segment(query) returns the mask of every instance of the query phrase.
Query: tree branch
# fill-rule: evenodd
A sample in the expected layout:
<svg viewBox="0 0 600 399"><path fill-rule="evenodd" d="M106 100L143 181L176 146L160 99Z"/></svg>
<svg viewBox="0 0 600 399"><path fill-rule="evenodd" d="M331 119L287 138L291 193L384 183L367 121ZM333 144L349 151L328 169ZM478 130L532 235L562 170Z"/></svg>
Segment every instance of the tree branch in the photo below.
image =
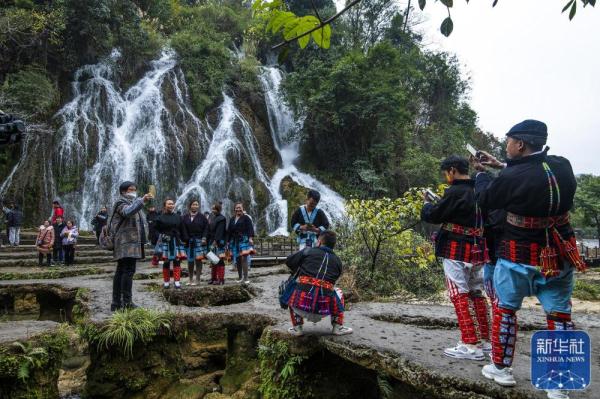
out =
<svg viewBox="0 0 600 399"><path fill-rule="evenodd" d="M315 13L315 14L321 23L323 23L323 21L320 15L316 6L315 5L314 0L311 0L311 4L313 9Z"/></svg>
<svg viewBox="0 0 600 399"><path fill-rule="evenodd" d="M311 29L288 40L284 40L284 41L272 47L271 50L275 50L292 42L298 39L308 35L317 30L322 28L326 25L328 25L355 5L359 3L362 0L354 0L347 5L344 9L322 22L315 27Z"/></svg>

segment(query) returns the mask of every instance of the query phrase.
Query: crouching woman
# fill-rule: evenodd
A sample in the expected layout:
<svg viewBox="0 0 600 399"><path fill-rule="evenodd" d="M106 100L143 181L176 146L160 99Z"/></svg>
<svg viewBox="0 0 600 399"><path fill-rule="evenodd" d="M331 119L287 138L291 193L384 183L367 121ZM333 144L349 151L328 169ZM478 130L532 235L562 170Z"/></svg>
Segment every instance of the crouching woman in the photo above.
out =
<svg viewBox="0 0 600 399"><path fill-rule="evenodd" d="M352 329L343 325L344 313L344 299L340 288L334 288L335 283L341 275L343 270L342 262L333 251L336 243L336 234L331 231L325 231L318 237L317 247L307 248L288 257L286 264L292 271L294 279L283 294L290 311L292 326L289 330L293 335L303 335L303 326L304 318L316 323L325 317L331 316L334 335L343 335L353 333Z"/></svg>

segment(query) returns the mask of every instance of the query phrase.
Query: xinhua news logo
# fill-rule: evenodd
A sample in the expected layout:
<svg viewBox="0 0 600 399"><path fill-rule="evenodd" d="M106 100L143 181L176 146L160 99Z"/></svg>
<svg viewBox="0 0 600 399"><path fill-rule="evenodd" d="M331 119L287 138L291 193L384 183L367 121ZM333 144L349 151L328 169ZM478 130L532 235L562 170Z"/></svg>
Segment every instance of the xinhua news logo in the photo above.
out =
<svg viewBox="0 0 600 399"><path fill-rule="evenodd" d="M535 388L546 390L580 390L585 389L590 385L591 373L590 359L591 355L591 345L589 335L583 331L547 331L536 331L532 337L531 346L532 359L531 370L531 382Z"/></svg>

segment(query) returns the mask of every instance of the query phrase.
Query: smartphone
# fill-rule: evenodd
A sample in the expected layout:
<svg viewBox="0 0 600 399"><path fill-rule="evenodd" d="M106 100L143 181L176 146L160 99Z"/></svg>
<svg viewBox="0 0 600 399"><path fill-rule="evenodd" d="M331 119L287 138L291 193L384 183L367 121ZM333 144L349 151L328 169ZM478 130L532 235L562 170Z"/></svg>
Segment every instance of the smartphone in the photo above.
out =
<svg viewBox="0 0 600 399"><path fill-rule="evenodd" d="M156 186L154 185L149 185L148 192L150 194L155 198L156 198Z"/></svg>
<svg viewBox="0 0 600 399"><path fill-rule="evenodd" d="M435 202L439 201L442 198L439 196L431 190L429 189L425 189L425 193L427 197L430 201Z"/></svg>
<svg viewBox="0 0 600 399"><path fill-rule="evenodd" d="M479 157L479 153L472 145L467 143L466 146L467 151L475 158L478 159Z"/></svg>

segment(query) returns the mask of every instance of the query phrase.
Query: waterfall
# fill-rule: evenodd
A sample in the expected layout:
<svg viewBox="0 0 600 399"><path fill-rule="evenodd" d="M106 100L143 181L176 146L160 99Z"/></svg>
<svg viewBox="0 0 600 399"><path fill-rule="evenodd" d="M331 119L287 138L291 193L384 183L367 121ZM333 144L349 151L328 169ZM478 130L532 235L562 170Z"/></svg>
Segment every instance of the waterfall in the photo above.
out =
<svg viewBox="0 0 600 399"><path fill-rule="evenodd" d="M206 147L208 137L197 117L190 111L187 90L181 71L176 66L175 53L171 50L164 50L159 59L152 61L150 70L134 85L123 94L116 82L116 62L122 55L115 49L109 58L97 64L83 66L75 74L72 86L74 98L56 114L63 123L58 132L59 140L58 163L64 171L85 169L81 191L72 194L66 198L67 206L72 203L71 211L84 229L89 227L89 221L103 204L111 204L118 195L118 186L124 179L147 184L155 184L159 193L176 192L182 181L181 173L184 156L184 140L190 141L192 146ZM176 100L174 106L166 103L162 96L167 82Z"/></svg>
<svg viewBox="0 0 600 399"><path fill-rule="evenodd" d="M269 181L258 158L257 144L251 127L236 107L232 98L227 93L222 93L224 100L219 110L219 122L213 133L205 158L196 169L184 188L177 202L177 206L183 207L189 198L199 198L203 207L207 208L216 201L222 201L227 214L233 206L232 199L243 199L245 204L254 214L257 206L255 188L261 185L267 188ZM250 166L249 170L244 166Z"/></svg>
<svg viewBox="0 0 600 399"><path fill-rule="evenodd" d="M273 175L269 176L261 163L261 150L251 124L247 121L231 96L224 91L216 122L200 121L192 111L186 82L172 50L164 49L158 58L150 62L148 71L127 89L122 88L118 66L122 54L114 49L109 57L93 65L84 65L75 72L72 87L73 98L54 115L59 127L54 136L47 132L46 141L25 139L21 160L0 187L0 194L5 193L19 181L28 179L22 166L44 145L52 148L40 169L45 181L45 198L55 198L57 192L63 193L61 200L69 217L73 217L82 229L88 229L90 220L103 205L111 205L118 196L118 185L125 180L132 180L144 191L150 183L157 187L157 201L168 195L176 196L178 208L182 209L190 198L200 198L203 212L215 201L222 201L226 215L231 212L234 200L243 200L258 227L273 235L288 235L288 205L280 193L282 180L287 176L302 187L318 189L322 196L320 205L333 221L344 217L344 200L340 195L313 177L298 170L294 163L298 158L302 123L286 105L280 92L283 75L279 68L261 67L259 78L263 88L271 138L282 163Z"/></svg>
<svg viewBox="0 0 600 399"><path fill-rule="evenodd" d="M293 164L299 157L300 138L299 133L302 127L301 119L295 119L280 92L280 88L283 77L281 70L275 67L263 67L259 77L265 93L265 100L268 113L270 128L273 140L282 160L282 165L275 173L271 179L269 185L273 194L272 207L277 207L284 217L277 222L273 221L269 226L270 235L288 234L287 207L287 201L283 199L280 193L280 186L283 179L288 176L296 183L304 187L315 189L321 193L321 200L319 205L325 212L331 221L341 220L344 216L344 199L336 192L312 176L302 172Z"/></svg>

